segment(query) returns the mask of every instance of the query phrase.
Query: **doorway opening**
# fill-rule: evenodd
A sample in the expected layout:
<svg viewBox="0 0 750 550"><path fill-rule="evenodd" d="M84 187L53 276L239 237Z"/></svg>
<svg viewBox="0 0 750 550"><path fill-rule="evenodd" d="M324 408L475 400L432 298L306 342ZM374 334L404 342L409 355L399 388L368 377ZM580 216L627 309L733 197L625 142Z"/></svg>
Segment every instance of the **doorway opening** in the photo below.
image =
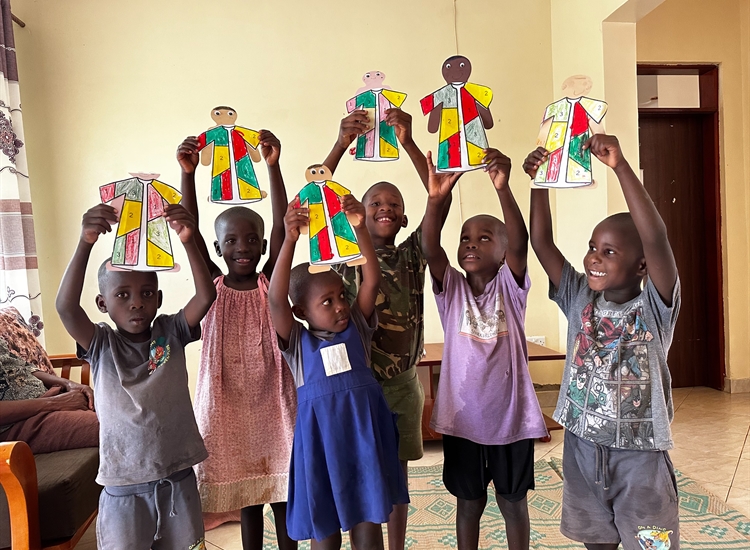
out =
<svg viewBox="0 0 750 550"><path fill-rule="evenodd" d="M682 290L682 303L668 360L673 387L706 386L724 390L725 367L719 154L718 65L651 65L639 64L637 68L639 92L639 127L641 178L666 224L678 267Z"/></svg>

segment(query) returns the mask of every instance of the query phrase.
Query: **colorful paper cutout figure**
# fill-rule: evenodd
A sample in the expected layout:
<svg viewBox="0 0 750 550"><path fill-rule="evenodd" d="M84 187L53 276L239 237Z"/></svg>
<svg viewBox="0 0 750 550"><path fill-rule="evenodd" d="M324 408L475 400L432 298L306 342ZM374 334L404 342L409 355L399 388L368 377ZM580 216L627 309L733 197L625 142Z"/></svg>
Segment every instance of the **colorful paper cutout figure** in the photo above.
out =
<svg viewBox="0 0 750 550"><path fill-rule="evenodd" d="M220 106L213 109L211 116L217 125L198 136L202 165L209 166L213 157L210 201L215 203L228 204L239 204L257 202L268 195L260 188L252 162L260 162L261 156L259 149L259 132L235 125L237 114L231 107Z"/></svg>
<svg viewBox="0 0 750 550"><path fill-rule="evenodd" d="M399 159L399 150L395 130L385 122L385 111L391 108L400 108L407 97L405 93L390 90L388 86L382 85L386 75L380 71L370 71L363 76L364 86L358 89L356 96L348 100L346 106L349 113L357 109L364 109L368 111L371 128L364 134L358 136L355 151L355 159L370 161L390 161Z"/></svg>
<svg viewBox="0 0 750 550"><path fill-rule="evenodd" d="M575 75L566 79L562 87L564 97L547 106L540 129L537 145L543 146L549 153L548 159L539 167L533 186L549 188L571 188L587 186L593 183L591 168L591 152L583 149L583 145L594 133L603 133L603 129L600 125L607 111L607 102L584 97L592 88L592 80L586 75Z"/></svg>
<svg viewBox="0 0 750 550"><path fill-rule="evenodd" d="M119 213L119 221L112 256L111 264L113 268L137 271L163 271L173 269L175 265L167 223L164 217L164 211L166 204L178 204L183 196L178 190L158 180L159 174L139 173L131 173L132 178L118 181L100 186L101 201L116 208Z"/></svg>
<svg viewBox="0 0 750 550"><path fill-rule="evenodd" d="M485 130L493 127L493 122L489 107L493 97L492 90L487 87L467 82L471 74L471 63L465 56L452 56L443 63L442 73L447 85L422 99L421 104L423 114L430 114L428 129L430 133L436 133L439 129L439 143L437 159L437 170L443 172L467 171L481 168L485 150L488 146Z"/></svg>
<svg viewBox="0 0 750 550"><path fill-rule="evenodd" d="M295 208L306 206L309 210L310 223L309 228L310 265L309 269L310 273L322 272L330 269L330 265L346 262L350 266L366 264L366 259L362 255L352 225L359 225L363 221L357 216L346 216L341 207L340 198L351 193L348 189L333 181L327 179L331 173L325 165L317 164L309 167L306 171L306 179L308 183L295 198Z"/></svg>

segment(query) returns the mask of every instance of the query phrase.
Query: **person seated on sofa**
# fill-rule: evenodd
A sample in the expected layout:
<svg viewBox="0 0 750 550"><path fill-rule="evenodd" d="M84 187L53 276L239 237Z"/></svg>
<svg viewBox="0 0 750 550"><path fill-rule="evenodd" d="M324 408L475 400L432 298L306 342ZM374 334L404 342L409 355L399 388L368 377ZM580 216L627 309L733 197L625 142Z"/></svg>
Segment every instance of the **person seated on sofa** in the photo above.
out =
<svg viewBox="0 0 750 550"><path fill-rule="evenodd" d="M47 453L62 450L98 446L99 423L94 408L93 390L89 387L54 375L47 359L30 355L30 346L19 346L19 331L24 329L13 318L17 312L4 310L0 314L0 441L25 441L35 454Z"/></svg>

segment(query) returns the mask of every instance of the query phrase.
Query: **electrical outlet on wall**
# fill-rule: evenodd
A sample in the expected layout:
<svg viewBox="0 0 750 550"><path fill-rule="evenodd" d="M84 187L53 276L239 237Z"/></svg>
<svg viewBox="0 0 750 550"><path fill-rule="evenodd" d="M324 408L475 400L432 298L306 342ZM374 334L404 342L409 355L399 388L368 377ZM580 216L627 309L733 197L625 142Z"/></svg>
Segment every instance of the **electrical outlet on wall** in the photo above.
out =
<svg viewBox="0 0 750 550"><path fill-rule="evenodd" d="M544 346L546 345L546 337L544 336L527 336L526 339L527 341L532 342L539 345Z"/></svg>

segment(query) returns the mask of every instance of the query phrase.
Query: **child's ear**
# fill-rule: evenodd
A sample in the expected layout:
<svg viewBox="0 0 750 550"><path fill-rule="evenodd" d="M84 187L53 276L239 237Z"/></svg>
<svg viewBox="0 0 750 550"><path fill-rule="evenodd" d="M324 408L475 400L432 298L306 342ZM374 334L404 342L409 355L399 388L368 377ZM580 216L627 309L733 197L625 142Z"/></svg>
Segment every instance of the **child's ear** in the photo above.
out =
<svg viewBox="0 0 750 550"><path fill-rule="evenodd" d="M406 228L408 224L408 219L406 215L403 215L402 220L401 226L402 228Z"/></svg>
<svg viewBox="0 0 750 550"><path fill-rule="evenodd" d="M218 240L215 240L214 243L215 251L217 255L217 256L222 257L222 255Z"/></svg>
<svg viewBox="0 0 750 550"><path fill-rule="evenodd" d="M262 245L261 255L265 254L267 250L267 241L268 240L264 239Z"/></svg>
<svg viewBox="0 0 750 550"><path fill-rule="evenodd" d="M95 299L95 302L98 309L101 313L107 313L107 308L106 304L105 299L101 294L98 294Z"/></svg>
<svg viewBox="0 0 750 550"><path fill-rule="evenodd" d="M297 305L293 305L292 308L292 313L298 318L302 320L306 320L304 310L301 306Z"/></svg>
<svg viewBox="0 0 750 550"><path fill-rule="evenodd" d="M638 266L638 276L642 278L647 276L648 275L648 271L646 262L645 258L641 258L641 259Z"/></svg>
<svg viewBox="0 0 750 550"><path fill-rule="evenodd" d="M158 290L158 302L157 309L161 308L162 305L163 295L161 290Z"/></svg>

